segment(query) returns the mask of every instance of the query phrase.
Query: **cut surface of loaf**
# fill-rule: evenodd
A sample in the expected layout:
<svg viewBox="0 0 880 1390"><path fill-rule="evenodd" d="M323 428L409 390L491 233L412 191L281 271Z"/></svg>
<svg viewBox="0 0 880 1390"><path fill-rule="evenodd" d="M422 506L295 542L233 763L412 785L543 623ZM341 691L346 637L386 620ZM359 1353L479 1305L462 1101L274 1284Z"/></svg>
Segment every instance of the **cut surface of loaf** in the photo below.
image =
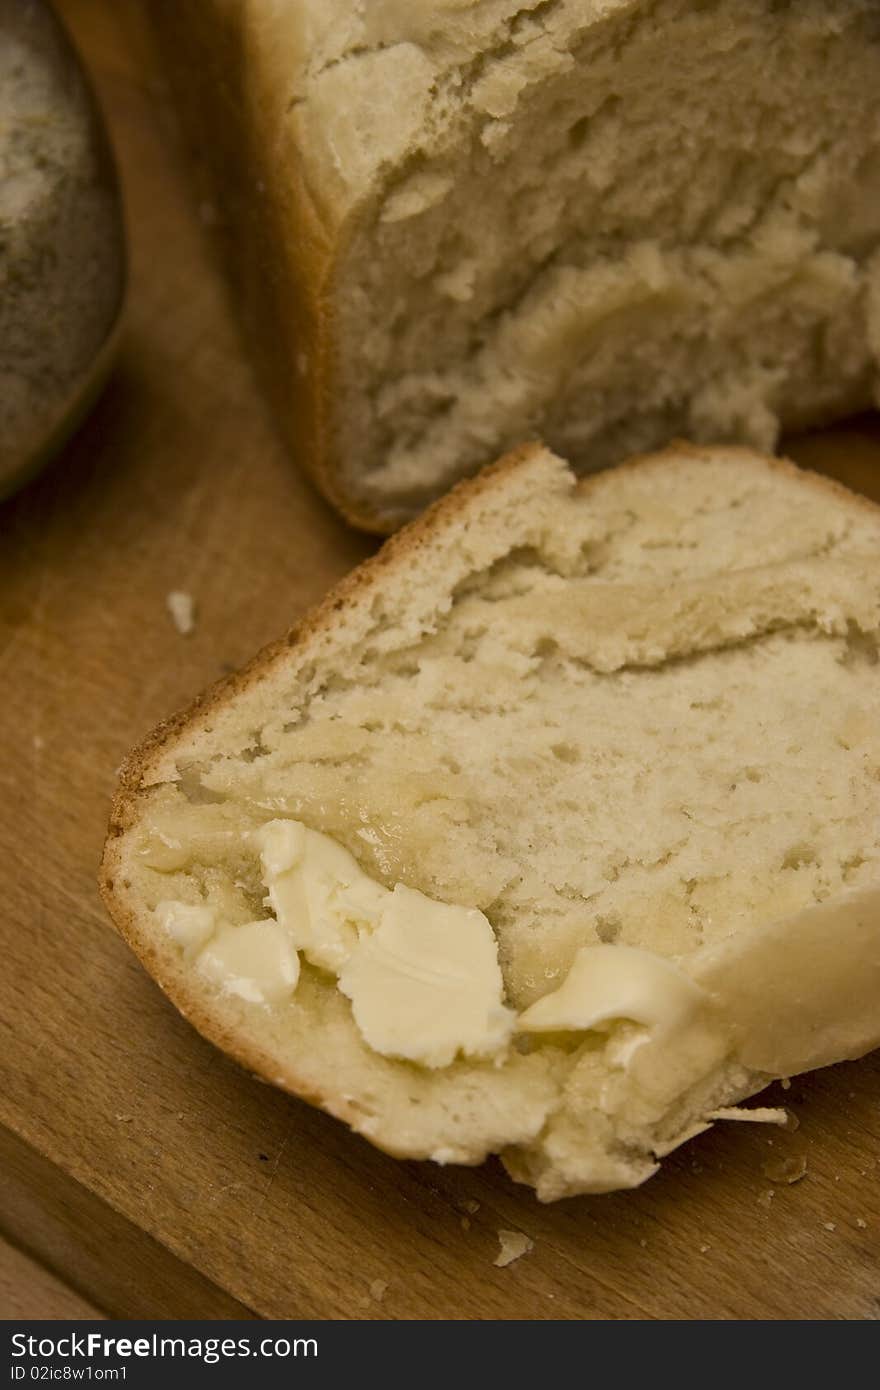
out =
<svg viewBox="0 0 880 1390"><path fill-rule="evenodd" d="M150 9L167 35L166 57L227 230L245 310L295 449L337 504L357 523L391 530L456 480L522 439L538 433L583 471L668 442L675 435L772 447L778 432L846 414L876 398L880 344L880 15L873 0L736 0L390 0L366 5L349 0L160 0Z"/></svg>
<svg viewBox="0 0 880 1390"><path fill-rule="evenodd" d="M202 1032L269 1080L324 1107L394 1155L475 1163L492 1151L544 1198L636 1185L655 1170L657 1158L773 1078L861 1054L880 1043L880 510L831 483L743 450L678 447L579 482L556 456L532 445L461 486L396 537L284 640L154 736L129 760L106 848L102 887L115 922L161 985ZM405 1009L439 982L450 989L429 1028L461 1030L450 1060ZM281 899L306 826L324 898ZM332 936L315 945L334 873L350 895ZM250 934L269 944L259 970L248 955ZM471 914L433 918L425 899ZM217 963L231 941L236 971ZM495 949L502 977L491 1001ZM470 1025L484 1004L492 1025Z"/></svg>

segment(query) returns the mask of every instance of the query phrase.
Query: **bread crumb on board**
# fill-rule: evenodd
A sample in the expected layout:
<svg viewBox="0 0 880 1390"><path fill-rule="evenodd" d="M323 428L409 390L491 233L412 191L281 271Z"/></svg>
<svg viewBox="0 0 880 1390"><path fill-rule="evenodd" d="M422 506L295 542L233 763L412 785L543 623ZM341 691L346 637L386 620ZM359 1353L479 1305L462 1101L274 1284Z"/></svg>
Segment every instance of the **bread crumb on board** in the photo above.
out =
<svg viewBox="0 0 880 1390"><path fill-rule="evenodd" d="M502 1268L506 1267L532 1250L534 1243L529 1237L520 1232L500 1228L497 1232L501 1249L493 1262L496 1267Z"/></svg>
<svg viewBox="0 0 880 1390"><path fill-rule="evenodd" d="M759 1107L751 1108L736 1106L718 1108L710 1113L707 1118L714 1121L734 1121L772 1124L784 1127L789 1124L789 1113L784 1107Z"/></svg>
<svg viewBox="0 0 880 1390"><path fill-rule="evenodd" d="M195 604L193 596L186 591L178 590L171 590L166 596L166 604L173 623L179 633L183 636L189 636L195 629Z"/></svg>
<svg viewBox="0 0 880 1390"><path fill-rule="evenodd" d="M470 1218L480 1210L480 1202L474 1199L460 1199L455 1204L459 1212L463 1213L460 1217L460 1221L461 1229L466 1232L470 1230L472 1224Z"/></svg>
<svg viewBox="0 0 880 1390"><path fill-rule="evenodd" d="M835 1222L828 1221L823 1223L823 1228L827 1231L832 1232L836 1231L837 1227Z"/></svg>
<svg viewBox="0 0 880 1390"><path fill-rule="evenodd" d="M369 1286L369 1292L372 1299L380 1303L383 1299L388 1287L388 1282L380 1279L374 1279Z"/></svg>
<svg viewBox="0 0 880 1390"><path fill-rule="evenodd" d="M785 1156L781 1155L762 1164L762 1171L765 1177L776 1183L785 1183L792 1185L804 1178L807 1172L807 1161L805 1155L795 1155Z"/></svg>

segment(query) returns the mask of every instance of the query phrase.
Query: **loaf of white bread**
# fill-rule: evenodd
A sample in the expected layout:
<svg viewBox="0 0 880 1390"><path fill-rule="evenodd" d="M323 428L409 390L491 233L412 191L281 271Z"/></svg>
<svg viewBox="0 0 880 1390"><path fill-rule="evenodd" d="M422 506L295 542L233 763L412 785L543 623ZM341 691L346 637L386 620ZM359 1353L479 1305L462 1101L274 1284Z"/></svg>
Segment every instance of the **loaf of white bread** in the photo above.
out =
<svg viewBox="0 0 880 1390"><path fill-rule="evenodd" d="M659 1158L774 1079L862 1054L880 1043L880 509L828 481L741 449L680 447L580 481L550 451L531 445L455 489L351 576L299 627L146 741L127 763L106 846L102 890L119 929L169 996L202 1033L264 1078L325 1108L392 1155L474 1164L493 1152L543 1199L635 1186L655 1171Z"/></svg>
<svg viewBox="0 0 880 1390"><path fill-rule="evenodd" d="M357 524L391 530L458 479L526 438L541 436L583 472L681 437L773 448L778 432L832 419L876 400L880 341L880 13L874 0L396 0L155 0L148 8L165 38L165 61L202 169L202 207L225 232L244 316L295 455L310 468L328 497Z"/></svg>

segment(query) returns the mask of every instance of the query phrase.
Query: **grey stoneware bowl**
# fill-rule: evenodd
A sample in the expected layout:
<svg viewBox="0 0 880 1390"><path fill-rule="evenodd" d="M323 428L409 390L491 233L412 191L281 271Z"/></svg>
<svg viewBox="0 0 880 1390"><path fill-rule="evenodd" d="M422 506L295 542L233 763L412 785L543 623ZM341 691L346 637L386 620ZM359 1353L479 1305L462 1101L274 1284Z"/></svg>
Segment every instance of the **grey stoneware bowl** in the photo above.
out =
<svg viewBox="0 0 880 1390"><path fill-rule="evenodd" d="M123 218L115 165L96 101L73 46L46 0L0 0L0 498L18 487L57 450L91 406L105 380L115 354L125 287L125 247Z"/></svg>

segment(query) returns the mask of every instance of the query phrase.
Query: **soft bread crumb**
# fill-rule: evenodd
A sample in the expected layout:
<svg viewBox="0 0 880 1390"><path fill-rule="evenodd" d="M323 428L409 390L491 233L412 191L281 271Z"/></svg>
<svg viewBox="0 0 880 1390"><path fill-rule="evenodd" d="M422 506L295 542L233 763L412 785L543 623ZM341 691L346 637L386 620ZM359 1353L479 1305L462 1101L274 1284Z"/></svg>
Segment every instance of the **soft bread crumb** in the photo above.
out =
<svg viewBox="0 0 880 1390"><path fill-rule="evenodd" d="M823 1228L830 1232L835 1232L837 1228L836 1223L829 1221L823 1223Z"/></svg>
<svg viewBox="0 0 880 1390"><path fill-rule="evenodd" d="M496 1267L502 1268L506 1267L532 1250L534 1243L530 1238L521 1232L504 1229L499 1229L497 1234L500 1242L500 1251L493 1262Z"/></svg>
<svg viewBox="0 0 880 1390"><path fill-rule="evenodd" d="M295 140L306 187L321 190L332 220L327 262L314 263L298 237L281 238L270 220L265 247L256 236L252 255L265 259L266 339L280 359L288 428L301 434L303 401L290 400L278 287L313 273L328 292L315 337L336 369L315 384L318 448L309 448L347 509L388 526L536 427L584 470L666 442L675 434L771 447L780 429L869 406L878 381L876 311L880 233L875 156L878 55L875 0L803 4L713 0L656 6L626 0L432 4L331 5L322 0L301 4L313 42L290 46L290 5L250 4L239 41L255 92L277 86L275 50L292 54L284 84L298 95L277 131L270 101L258 141ZM275 166L268 177L289 200L296 182Z"/></svg>
<svg viewBox="0 0 880 1390"><path fill-rule="evenodd" d="M863 1229L867 1229L867 1223L864 1218L858 1217L856 1220L856 1224L858 1228Z"/></svg>
<svg viewBox="0 0 880 1390"><path fill-rule="evenodd" d="M189 636L195 629L195 603L192 595L186 591L172 590L166 596L166 604L173 623L179 633L183 636Z"/></svg>
<svg viewBox="0 0 880 1390"><path fill-rule="evenodd" d="M387 1281L379 1279L374 1279L369 1286L369 1292L372 1299L377 1302L381 1302L383 1299L388 1287Z"/></svg>

